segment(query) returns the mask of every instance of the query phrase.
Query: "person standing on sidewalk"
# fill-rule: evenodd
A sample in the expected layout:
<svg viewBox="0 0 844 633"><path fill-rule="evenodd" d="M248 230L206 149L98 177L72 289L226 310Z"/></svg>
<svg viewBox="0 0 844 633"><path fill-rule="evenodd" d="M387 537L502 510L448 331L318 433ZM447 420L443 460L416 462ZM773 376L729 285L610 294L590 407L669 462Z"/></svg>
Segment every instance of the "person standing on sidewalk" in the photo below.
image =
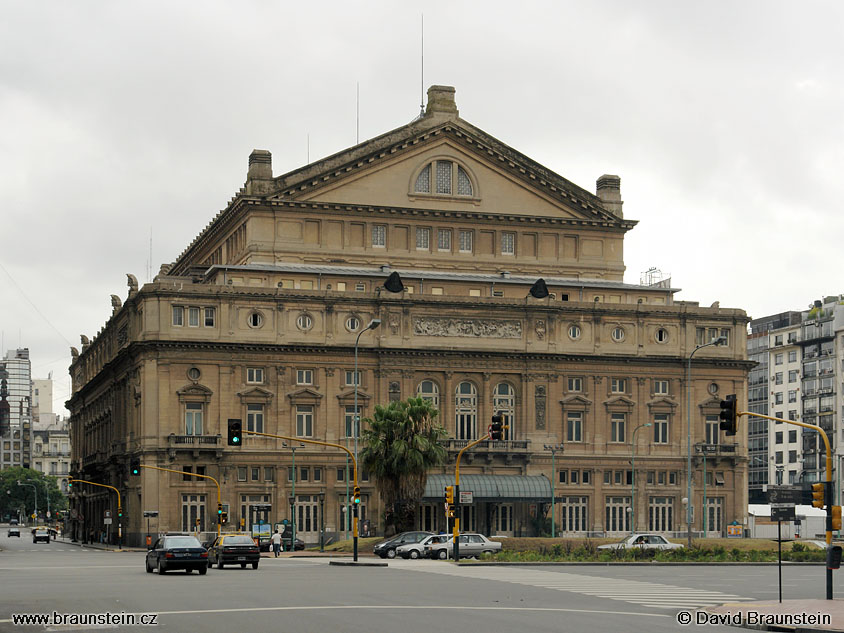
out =
<svg viewBox="0 0 844 633"><path fill-rule="evenodd" d="M278 557L280 552L282 548L282 534L277 530L271 537L271 541L275 557Z"/></svg>

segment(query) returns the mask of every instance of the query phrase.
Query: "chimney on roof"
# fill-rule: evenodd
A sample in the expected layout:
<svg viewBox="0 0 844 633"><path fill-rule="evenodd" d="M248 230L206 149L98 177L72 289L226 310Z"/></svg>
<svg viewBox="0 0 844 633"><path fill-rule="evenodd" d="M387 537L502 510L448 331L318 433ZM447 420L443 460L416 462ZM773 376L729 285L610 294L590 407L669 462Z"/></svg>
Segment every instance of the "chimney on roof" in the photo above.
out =
<svg viewBox="0 0 844 633"><path fill-rule="evenodd" d="M270 192L272 188L272 160L271 151L254 149L249 157L246 187L246 193L250 195L262 194Z"/></svg>
<svg viewBox="0 0 844 633"><path fill-rule="evenodd" d="M455 118L459 115L455 100L455 88L450 86L431 85L427 92L428 100L425 115L428 116L435 114L444 115L449 118Z"/></svg>
<svg viewBox="0 0 844 633"><path fill-rule="evenodd" d="M605 209L620 218L623 218L622 207L623 203L620 192L620 177L616 175L612 175L604 174L597 180L596 191L597 196L602 202Z"/></svg>

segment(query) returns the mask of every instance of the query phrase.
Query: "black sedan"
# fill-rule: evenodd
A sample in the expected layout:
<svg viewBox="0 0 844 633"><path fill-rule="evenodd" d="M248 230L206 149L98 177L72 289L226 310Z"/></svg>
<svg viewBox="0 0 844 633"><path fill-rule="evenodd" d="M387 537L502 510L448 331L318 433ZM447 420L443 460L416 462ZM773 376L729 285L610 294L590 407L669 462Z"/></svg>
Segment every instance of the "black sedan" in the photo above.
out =
<svg viewBox="0 0 844 633"><path fill-rule="evenodd" d="M184 535L166 535L157 539L147 552L146 559L146 571L151 574L153 569L157 569L160 575L172 570L181 569L189 573L195 569L202 575L207 573L208 552L194 536Z"/></svg>
<svg viewBox="0 0 844 633"><path fill-rule="evenodd" d="M240 564L241 568L245 568L250 563L253 569L257 569L260 558L260 549L249 534L241 533L239 534L225 534L218 537L209 548L207 562L208 567L216 565L218 569L222 569L227 564Z"/></svg>

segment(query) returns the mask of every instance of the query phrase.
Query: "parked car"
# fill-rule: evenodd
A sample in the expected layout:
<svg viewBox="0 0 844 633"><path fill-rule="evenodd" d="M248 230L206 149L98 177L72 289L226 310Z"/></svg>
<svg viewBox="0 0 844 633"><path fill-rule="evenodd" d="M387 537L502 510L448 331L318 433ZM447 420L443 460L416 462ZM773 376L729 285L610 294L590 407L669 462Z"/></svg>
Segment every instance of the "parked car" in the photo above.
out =
<svg viewBox="0 0 844 633"><path fill-rule="evenodd" d="M20 529L17 527L10 527L8 530L7 537L11 537L14 536L20 538Z"/></svg>
<svg viewBox="0 0 844 633"><path fill-rule="evenodd" d="M444 535L431 535L418 542L402 544L396 548L396 555L406 559L417 559L425 556L425 546L433 544L445 543L449 537Z"/></svg>
<svg viewBox="0 0 844 633"><path fill-rule="evenodd" d="M175 569L182 569L189 573L195 569L202 575L207 574L207 566L208 552L194 536L180 534L178 535L166 535L159 537L147 552L145 562L147 572L152 573L153 569L157 569L160 575Z"/></svg>
<svg viewBox="0 0 844 633"><path fill-rule="evenodd" d="M33 539L33 543L37 543L41 541L48 543L50 542L50 534L48 528L44 527L37 527L32 530Z"/></svg>
<svg viewBox="0 0 844 633"><path fill-rule="evenodd" d="M458 536L459 542L459 554L461 558L465 558L476 557L482 554L492 554L501 551L503 545L499 542L490 540L486 537L480 534L474 533L465 533ZM453 557L453 536L443 543L433 543L426 545L424 549L426 557L434 558L444 560Z"/></svg>
<svg viewBox="0 0 844 633"><path fill-rule="evenodd" d="M431 532L423 531L412 531L401 533L391 538L376 544L373 549L374 553L382 558L395 558L396 554L396 548L405 544L416 543L431 535Z"/></svg>
<svg viewBox="0 0 844 633"><path fill-rule="evenodd" d="M246 533L237 533L235 534L223 534L216 539L208 549L207 566L211 567L215 565L219 569L223 569L225 564L240 564L241 568L245 568L250 563L253 569L257 569L260 558L260 550L250 535Z"/></svg>
<svg viewBox="0 0 844 633"><path fill-rule="evenodd" d="M681 549L683 545L668 541L664 536L657 534L635 534L627 537L617 543L607 544L598 546L597 550L613 550L636 549L661 550Z"/></svg>

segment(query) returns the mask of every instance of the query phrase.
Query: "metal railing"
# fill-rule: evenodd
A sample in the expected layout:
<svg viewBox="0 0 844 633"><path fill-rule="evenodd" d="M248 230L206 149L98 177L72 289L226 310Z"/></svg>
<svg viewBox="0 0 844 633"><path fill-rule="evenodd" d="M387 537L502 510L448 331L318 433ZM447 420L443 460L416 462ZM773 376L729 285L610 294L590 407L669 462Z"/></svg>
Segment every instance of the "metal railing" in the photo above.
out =
<svg viewBox="0 0 844 633"><path fill-rule="evenodd" d="M209 446L216 446L221 443L221 435L181 435L169 434L168 439L170 445L191 446L198 446L202 445Z"/></svg>

